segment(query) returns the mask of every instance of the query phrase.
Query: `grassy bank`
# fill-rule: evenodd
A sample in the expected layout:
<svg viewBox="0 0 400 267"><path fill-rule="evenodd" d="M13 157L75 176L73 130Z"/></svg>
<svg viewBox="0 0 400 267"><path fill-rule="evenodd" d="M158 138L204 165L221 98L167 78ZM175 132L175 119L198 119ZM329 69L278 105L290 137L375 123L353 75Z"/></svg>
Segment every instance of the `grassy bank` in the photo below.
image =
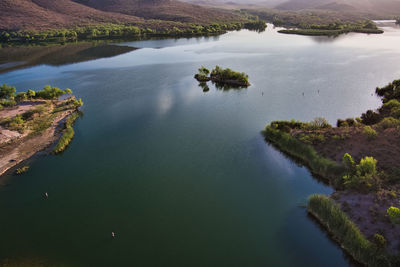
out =
<svg viewBox="0 0 400 267"><path fill-rule="evenodd" d="M320 156L313 148L312 146L303 143L292 136L288 133L284 131L279 129L275 122L265 128L263 132L262 132L268 142L269 142L275 146L281 151L296 159L309 168L312 173L320 177L328 179L331 183L335 184L337 177L341 177L341 173L343 172L343 168L335 162Z"/></svg>
<svg viewBox="0 0 400 267"><path fill-rule="evenodd" d="M309 199L307 210L313 216L324 226L345 251L351 255L355 260L368 266L399 266L399 257L390 256L382 249L381 249L375 244L366 239L355 224L354 224L334 201L329 197L322 195L312 195Z"/></svg>
<svg viewBox="0 0 400 267"><path fill-rule="evenodd" d="M68 146L71 142L74 137L73 123L78 119L80 115L79 111L74 112L70 117L68 117L65 123L65 129L64 129L61 137L56 145L52 151L56 154L63 152Z"/></svg>

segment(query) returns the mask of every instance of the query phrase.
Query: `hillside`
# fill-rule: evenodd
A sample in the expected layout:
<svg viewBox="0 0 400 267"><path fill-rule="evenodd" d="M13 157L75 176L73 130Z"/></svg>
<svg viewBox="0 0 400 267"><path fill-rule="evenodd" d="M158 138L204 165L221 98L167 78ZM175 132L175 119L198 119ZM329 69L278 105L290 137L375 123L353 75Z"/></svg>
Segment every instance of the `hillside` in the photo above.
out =
<svg viewBox="0 0 400 267"><path fill-rule="evenodd" d="M173 0L62 0L0 0L0 29L7 30L38 30L68 28L75 26L97 25L107 23L112 23L116 24L125 23L148 26L172 25L171 22L188 22L208 24L213 22L238 21L242 19L239 16L227 11L210 8L202 7L192 4L180 2ZM161 21L146 21L149 19L156 19Z"/></svg>
<svg viewBox="0 0 400 267"><path fill-rule="evenodd" d="M147 19L155 19L172 21L202 23L219 22L237 20L238 16L230 12L226 11L203 7L194 4L171 0L74 0L77 2L93 8L95 8L103 11L120 13L130 15L141 17Z"/></svg>
<svg viewBox="0 0 400 267"><path fill-rule="evenodd" d="M282 10L298 11L299 10L312 9L331 10L335 11L346 12L353 11L363 13L367 13L379 15L396 15L400 13L400 0L290 0L276 6L277 9Z"/></svg>
<svg viewBox="0 0 400 267"><path fill-rule="evenodd" d="M84 25L104 23L118 23L137 22L143 20L136 17L113 13L100 11L68 0L59 0L55 1L51 0L0 0L0 29L10 29L14 30L19 29L34 29L39 30L53 28L65 28L77 25Z"/></svg>

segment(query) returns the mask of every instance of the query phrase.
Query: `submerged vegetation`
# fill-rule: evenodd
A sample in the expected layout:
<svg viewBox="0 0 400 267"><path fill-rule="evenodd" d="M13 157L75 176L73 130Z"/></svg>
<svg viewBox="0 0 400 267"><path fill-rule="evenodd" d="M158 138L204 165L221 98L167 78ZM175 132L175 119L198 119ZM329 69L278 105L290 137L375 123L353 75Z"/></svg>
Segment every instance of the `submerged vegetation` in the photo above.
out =
<svg viewBox="0 0 400 267"><path fill-rule="evenodd" d="M28 166L25 166L18 168L15 173L18 175L25 173L29 170L30 167Z"/></svg>
<svg viewBox="0 0 400 267"><path fill-rule="evenodd" d="M231 70L230 68L224 69L218 66L215 67L212 71L202 66L195 75L194 78L203 84L207 81L211 81L216 84L218 88L228 89L233 88L246 88L250 86L249 79L248 75L242 72L242 73ZM200 86L204 88L203 85Z"/></svg>

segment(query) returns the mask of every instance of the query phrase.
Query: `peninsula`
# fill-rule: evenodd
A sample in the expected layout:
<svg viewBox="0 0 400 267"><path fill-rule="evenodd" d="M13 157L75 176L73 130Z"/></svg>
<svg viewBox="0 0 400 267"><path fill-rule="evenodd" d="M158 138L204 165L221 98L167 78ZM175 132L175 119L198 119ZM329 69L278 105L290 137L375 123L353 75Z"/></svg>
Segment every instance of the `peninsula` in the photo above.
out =
<svg viewBox="0 0 400 267"><path fill-rule="evenodd" d="M59 88L48 86L39 91L30 90L16 94L16 88L3 84L0 88L0 176L8 170L34 155L38 152L48 148L58 140L59 142L54 149L54 153L58 153L65 149L73 137L72 123L80 114L79 108L83 103L81 99L77 100L73 95L70 89L61 90ZM16 171L21 173L29 169L25 166Z"/></svg>
<svg viewBox="0 0 400 267"><path fill-rule="evenodd" d="M316 218L333 236L336 241L356 260L368 266L400 266L400 165L399 161L400 155L400 80L396 80L384 87L376 89L376 94L382 98L382 105L377 111L369 110L359 118L338 119L336 127L332 127L324 118L318 118L311 122L285 121L275 121L266 127L263 133L267 141L291 158L308 167L315 176L323 179L335 188L336 192L329 197L321 195L315 195L310 197L308 205L308 212Z"/></svg>

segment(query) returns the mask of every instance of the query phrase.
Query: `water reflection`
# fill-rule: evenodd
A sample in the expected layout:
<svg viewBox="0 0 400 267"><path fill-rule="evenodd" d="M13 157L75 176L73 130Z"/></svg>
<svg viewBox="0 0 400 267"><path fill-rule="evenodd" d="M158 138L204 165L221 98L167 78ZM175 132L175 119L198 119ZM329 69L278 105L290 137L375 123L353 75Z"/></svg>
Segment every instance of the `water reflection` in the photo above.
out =
<svg viewBox="0 0 400 267"><path fill-rule="evenodd" d="M103 58L109 58L135 50L137 48L126 46L109 45L105 44L79 43L80 44L46 46L30 47L8 47L0 49L0 73L6 72L38 65L47 64L45 65L57 66L88 61Z"/></svg>
<svg viewBox="0 0 400 267"><path fill-rule="evenodd" d="M200 86L203 90L203 92L208 92L210 90L206 82L200 82L199 84L199 88Z"/></svg>

